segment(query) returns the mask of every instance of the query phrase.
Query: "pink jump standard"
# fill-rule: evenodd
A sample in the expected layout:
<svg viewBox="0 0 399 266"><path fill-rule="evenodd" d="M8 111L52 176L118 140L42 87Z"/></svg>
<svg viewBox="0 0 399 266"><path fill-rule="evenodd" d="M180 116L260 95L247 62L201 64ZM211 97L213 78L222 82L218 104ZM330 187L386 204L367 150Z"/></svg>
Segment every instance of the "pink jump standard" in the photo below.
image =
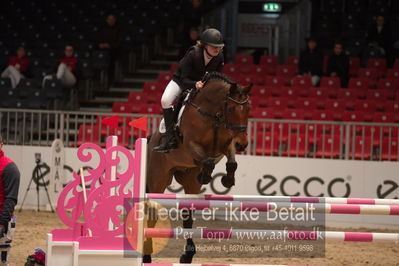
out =
<svg viewBox="0 0 399 266"><path fill-rule="evenodd" d="M140 139L136 142L134 155L125 148L117 146L117 136L108 137L105 151L95 144L87 143L80 146L77 152L78 159L85 164L93 160L97 167L88 170L88 175L82 177L77 172L73 173L74 179L63 189L58 199L57 211L61 221L69 228L65 229L54 229L48 235L46 265L69 266L86 266L90 265L103 266L107 265L130 266L169 266L181 264L142 264L142 258L143 242L145 237L162 238L176 238L185 233L190 233L193 237L205 239L235 239L239 233L252 232L262 232L266 237L268 232L276 232L276 230L220 229L144 228L143 219L122 220L121 216L125 214L135 214L138 208L143 208L146 199L161 203L165 207L177 206L186 207L194 206L199 210L211 207L220 207L227 202L242 209L250 206L254 206L266 212L277 206L275 211L279 211L278 206L285 207L291 206L302 207L312 203L319 212L335 214L352 214L399 215L399 207L397 200L327 198L291 197L279 197L210 195L145 194L147 146L146 139ZM304 234L312 240L327 240L359 242L382 242L399 243L399 234L358 232L336 232L328 231L320 233L325 239L311 238L313 232L307 231L286 231L281 233L286 235L289 240L304 240L295 238L296 233ZM124 167L120 165L123 158L128 162ZM219 265L217 264L192 264L196 265ZM131 245L126 245L126 237ZM126 232L127 236L119 237ZM81 186L84 179L85 186Z"/></svg>

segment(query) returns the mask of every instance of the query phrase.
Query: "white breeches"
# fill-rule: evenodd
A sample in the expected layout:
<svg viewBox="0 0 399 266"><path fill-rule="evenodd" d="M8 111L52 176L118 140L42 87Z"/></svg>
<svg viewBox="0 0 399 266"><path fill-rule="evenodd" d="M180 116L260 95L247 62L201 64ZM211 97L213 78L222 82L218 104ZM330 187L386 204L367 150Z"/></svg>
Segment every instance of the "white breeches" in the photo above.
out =
<svg viewBox="0 0 399 266"><path fill-rule="evenodd" d="M65 63L61 63L58 67L56 75L56 78L60 80L63 86L69 88L73 87L76 83L76 78L72 72L70 70ZM43 78L43 87L45 82L47 80L48 80L52 79L52 75L48 75Z"/></svg>
<svg viewBox="0 0 399 266"><path fill-rule="evenodd" d="M318 83L319 85L320 77L316 75L312 75L311 77L312 85L313 87L317 86Z"/></svg>
<svg viewBox="0 0 399 266"><path fill-rule="evenodd" d="M163 109L173 108L173 102L178 98L182 91L178 84L175 81L171 80L166 87L163 93L161 100L161 104Z"/></svg>
<svg viewBox="0 0 399 266"><path fill-rule="evenodd" d="M24 77L19 70L18 70L13 66L10 65L2 72L1 77L4 78L10 78L11 82L12 88L15 88L18 84L23 77L24 79Z"/></svg>

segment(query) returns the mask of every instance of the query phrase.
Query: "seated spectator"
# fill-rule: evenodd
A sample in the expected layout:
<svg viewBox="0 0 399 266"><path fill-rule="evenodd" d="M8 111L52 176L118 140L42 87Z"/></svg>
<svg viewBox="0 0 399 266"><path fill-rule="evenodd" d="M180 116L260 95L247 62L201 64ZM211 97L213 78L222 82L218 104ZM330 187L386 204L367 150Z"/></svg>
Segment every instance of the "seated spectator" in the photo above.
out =
<svg viewBox="0 0 399 266"><path fill-rule="evenodd" d="M26 56L26 51L24 47L21 46L17 48L15 56L10 56L8 61L8 65L6 69L2 72L1 77L4 78L10 78L11 82L12 88L15 88L18 84L22 78L25 78L24 74L28 71L29 60Z"/></svg>
<svg viewBox="0 0 399 266"><path fill-rule="evenodd" d="M318 84L322 75L323 63L323 54L318 50L317 45L317 40L311 37L306 39L307 43L307 49L301 52L298 66L300 75L310 75L312 80L312 85L315 86Z"/></svg>
<svg viewBox="0 0 399 266"><path fill-rule="evenodd" d="M385 17L381 15L376 17L375 24L368 30L367 37L367 41L368 45L374 48L382 51L385 56L387 60L388 66L392 66L393 62L393 59L391 55L393 46L392 35L391 31L387 25L386 26Z"/></svg>
<svg viewBox="0 0 399 266"><path fill-rule="evenodd" d="M196 45L197 42L199 38L199 32L198 28L194 27L192 27L189 32L185 39L183 39L182 44L182 45L179 52L179 56L178 60L179 60L184 57L185 54L188 49L192 46Z"/></svg>
<svg viewBox="0 0 399 266"><path fill-rule="evenodd" d="M64 54L65 56L59 59L60 64L58 66L56 74L52 75L48 75L43 78L43 86L44 88L45 81L48 80L55 78L60 80L62 85L67 88L71 88L72 87L76 84L77 80L75 76L78 60L75 56L74 53L74 48L71 44L67 44L65 47Z"/></svg>
<svg viewBox="0 0 399 266"><path fill-rule="evenodd" d="M183 27L183 32L188 32L190 28L194 27L198 28L201 24L201 20L203 16L204 12L203 1L201 0L190 0L192 1L188 1L184 2L186 3L183 7L183 22L184 20Z"/></svg>
<svg viewBox="0 0 399 266"><path fill-rule="evenodd" d="M347 85L349 74L349 57L344 53L343 44L337 41L334 45L333 54L329 57L327 67L327 75L331 77L338 77L341 79L341 83L342 87L346 87Z"/></svg>
<svg viewBox="0 0 399 266"><path fill-rule="evenodd" d="M260 59L262 56L266 56L269 55L269 49L267 48L256 48L252 54L253 58L253 60L254 64L258 64L260 63Z"/></svg>
<svg viewBox="0 0 399 266"><path fill-rule="evenodd" d="M108 76L109 84L112 84L115 74L115 63L120 59L122 49L121 48L123 36L122 30L117 23L117 19L115 15L109 14L106 19L106 23L104 27L99 31L98 36L98 46L100 49L109 51L110 57L110 62L108 72Z"/></svg>

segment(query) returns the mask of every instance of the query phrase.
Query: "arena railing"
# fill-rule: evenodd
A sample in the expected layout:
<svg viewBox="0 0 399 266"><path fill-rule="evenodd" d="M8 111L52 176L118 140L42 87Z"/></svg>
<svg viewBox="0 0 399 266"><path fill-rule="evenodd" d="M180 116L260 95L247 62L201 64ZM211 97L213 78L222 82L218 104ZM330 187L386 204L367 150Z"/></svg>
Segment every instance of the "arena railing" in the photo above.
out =
<svg viewBox="0 0 399 266"><path fill-rule="evenodd" d="M386 161L385 160L397 161L399 156L398 142L399 134L399 124L377 123L366 123L319 121L279 120L273 119L250 119L247 130L248 136L248 147L242 154L250 155L337 159ZM66 147L76 147L85 142L94 142L104 146L106 137L111 134L118 135L119 144L132 148L136 138L147 136L144 131L130 127L128 122L143 116L143 114L117 114L120 128L115 129L100 123L103 119L116 114L92 112L78 112L38 110L8 109L0 109L0 123L1 133L7 145L50 146L54 139L61 139ZM146 115L148 119L148 133L150 134L156 131L162 116L156 115Z"/></svg>

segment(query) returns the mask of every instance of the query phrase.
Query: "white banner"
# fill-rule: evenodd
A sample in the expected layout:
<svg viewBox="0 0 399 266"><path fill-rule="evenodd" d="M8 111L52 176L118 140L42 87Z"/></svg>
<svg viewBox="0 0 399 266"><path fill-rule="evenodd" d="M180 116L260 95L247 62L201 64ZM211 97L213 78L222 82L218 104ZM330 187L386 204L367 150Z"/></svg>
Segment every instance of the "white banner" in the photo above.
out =
<svg viewBox="0 0 399 266"><path fill-rule="evenodd" d="M62 190L63 186L66 182L64 171L65 159L65 151L63 143L60 139L57 139L53 141L51 148L51 152L50 173L49 187L52 194L53 198L56 198L59 192Z"/></svg>
<svg viewBox="0 0 399 266"><path fill-rule="evenodd" d="M211 185L204 188L204 193L215 194L254 195L265 195L272 196L276 195L297 196L342 197L394 198L399 198L399 162L379 162L361 161L318 159L292 158L252 156L237 155L238 168L236 174L236 185L229 191L220 185L220 178L225 172L225 159L220 162L215 168L214 173L214 179ZM172 190L180 188L174 182Z"/></svg>

